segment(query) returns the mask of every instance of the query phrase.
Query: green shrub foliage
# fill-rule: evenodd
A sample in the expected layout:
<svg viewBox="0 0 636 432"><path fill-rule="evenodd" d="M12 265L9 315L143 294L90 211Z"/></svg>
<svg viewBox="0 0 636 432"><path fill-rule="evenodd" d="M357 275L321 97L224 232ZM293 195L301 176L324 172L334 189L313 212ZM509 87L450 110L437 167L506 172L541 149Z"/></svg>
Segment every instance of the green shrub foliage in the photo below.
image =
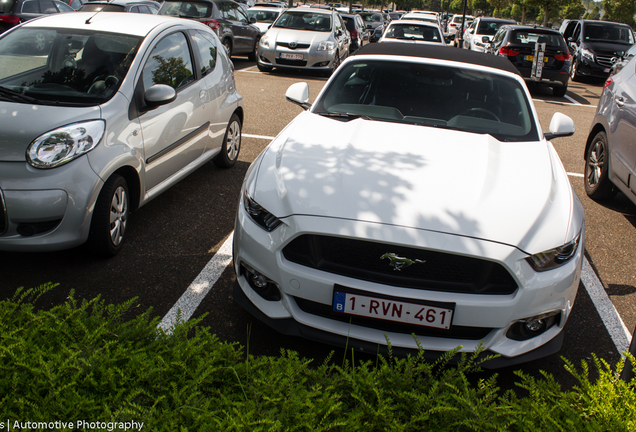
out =
<svg viewBox="0 0 636 432"><path fill-rule="evenodd" d="M177 324L169 335L158 329L150 310L140 314L131 313L135 299L120 305L105 305L99 297L89 301L78 301L71 294L65 303L46 311L33 306L37 299L55 286L51 284L32 290L19 289L12 299L0 302L0 421L63 422L93 421L106 422L143 422L143 431L428 431L636 431L636 380L627 383L619 378L625 362L612 367L594 355L592 365L599 374L593 383L589 377L590 365L583 361L579 367L564 359L564 366L580 383L570 391L563 391L553 377L545 373L538 378L517 372L519 392L503 392L498 389L495 376L470 382L467 376L481 369L477 354L463 355L458 365L448 365L458 348L434 362L426 362L421 354L404 359L378 356L375 362L355 362L355 354L339 363L329 359L318 365L292 351L282 351L278 357L252 356L236 344L221 341L197 320Z"/></svg>

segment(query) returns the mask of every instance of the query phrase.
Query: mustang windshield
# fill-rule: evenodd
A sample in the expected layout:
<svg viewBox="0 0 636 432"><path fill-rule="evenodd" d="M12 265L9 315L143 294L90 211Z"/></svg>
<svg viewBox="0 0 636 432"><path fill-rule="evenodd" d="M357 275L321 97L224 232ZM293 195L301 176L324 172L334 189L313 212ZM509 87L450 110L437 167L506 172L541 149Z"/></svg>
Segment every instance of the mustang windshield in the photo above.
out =
<svg viewBox="0 0 636 432"><path fill-rule="evenodd" d="M513 79L494 73L470 70L463 68L397 61L361 60L341 67L321 98L314 105L313 112L344 121L360 118L443 128L490 135L501 141L535 141L539 139L530 104L520 83Z"/></svg>
<svg viewBox="0 0 636 432"><path fill-rule="evenodd" d="M138 37L118 34L80 31L60 29L21 27L0 38L0 87L4 90L0 95L3 99L7 99L11 93L18 96L10 97L12 101L29 101L33 103L64 105L88 105L101 104L113 96L126 75L142 39Z"/></svg>

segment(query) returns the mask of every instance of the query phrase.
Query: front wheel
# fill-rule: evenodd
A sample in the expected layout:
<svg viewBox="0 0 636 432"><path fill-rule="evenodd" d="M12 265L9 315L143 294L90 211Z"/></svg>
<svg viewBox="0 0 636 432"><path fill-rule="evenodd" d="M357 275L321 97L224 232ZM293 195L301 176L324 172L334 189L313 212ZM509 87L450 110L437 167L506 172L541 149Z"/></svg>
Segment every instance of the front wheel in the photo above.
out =
<svg viewBox="0 0 636 432"><path fill-rule="evenodd" d="M570 79L575 82L580 81L580 75L578 72L578 63L574 57L572 60L570 72Z"/></svg>
<svg viewBox="0 0 636 432"><path fill-rule="evenodd" d="M233 114L228 124L220 153L212 160L215 165L221 168L230 168L236 163L240 151L241 141L241 127L242 127L240 119L237 114Z"/></svg>
<svg viewBox="0 0 636 432"><path fill-rule="evenodd" d="M223 40L223 45L225 49L228 56L229 57L233 56L232 55L232 44L230 40L230 39L227 38Z"/></svg>
<svg viewBox="0 0 636 432"><path fill-rule="evenodd" d="M617 191L614 186L608 178L609 164L609 151L606 133L601 131L597 133L588 149L585 161L585 175L584 184L587 195L592 199L596 201L601 201L614 197Z"/></svg>
<svg viewBox="0 0 636 432"><path fill-rule="evenodd" d="M116 255L122 247L125 236L129 211L129 199L127 182L123 177L117 174L113 174L105 183L99 195L94 208L89 235L88 246L93 253L107 257Z"/></svg>

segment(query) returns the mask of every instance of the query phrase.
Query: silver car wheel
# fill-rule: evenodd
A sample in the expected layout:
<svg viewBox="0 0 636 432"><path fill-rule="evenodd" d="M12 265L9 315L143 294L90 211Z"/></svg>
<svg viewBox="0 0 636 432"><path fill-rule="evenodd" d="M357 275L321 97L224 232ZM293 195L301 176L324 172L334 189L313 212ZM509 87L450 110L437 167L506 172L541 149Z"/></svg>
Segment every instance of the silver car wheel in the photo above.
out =
<svg viewBox="0 0 636 432"><path fill-rule="evenodd" d="M110 235L113 245L118 246L122 241L124 237L127 222L128 208L128 201L125 189L120 185L115 191L112 197L110 208Z"/></svg>
<svg viewBox="0 0 636 432"><path fill-rule="evenodd" d="M241 137L241 128L240 123L236 120L231 122L228 128L227 145L227 155L229 160L235 160L237 157L240 149Z"/></svg>
<svg viewBox="0 0 636 432"><path fill-rule="evenodd" d="M588 162L587 182L590 186L595 187L599 182L601 176L602 168L605 162L605 149L603 143L597 140L594 144L590 152L590 156Z"/></svg>

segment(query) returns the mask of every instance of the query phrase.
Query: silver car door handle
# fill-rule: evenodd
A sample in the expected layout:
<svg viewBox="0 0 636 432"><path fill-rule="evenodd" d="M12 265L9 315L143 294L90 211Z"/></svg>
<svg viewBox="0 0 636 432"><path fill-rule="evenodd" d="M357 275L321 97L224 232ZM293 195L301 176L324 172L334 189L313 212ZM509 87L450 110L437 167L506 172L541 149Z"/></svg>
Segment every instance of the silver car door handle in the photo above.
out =
<svg viewBox="0 0 636 432"><path fill-rule="evenodd" d="M614 102L620 107L623 107L625 102L624 103L624 98L619 96L615 96L614 98Z"/></svg>
<svg viewBox="0 0 636 432"><path fill-rule="evenodd" d="M206 96L206 92L205 90L201 90L199 94L200 99L204 100Z"/></svg>

